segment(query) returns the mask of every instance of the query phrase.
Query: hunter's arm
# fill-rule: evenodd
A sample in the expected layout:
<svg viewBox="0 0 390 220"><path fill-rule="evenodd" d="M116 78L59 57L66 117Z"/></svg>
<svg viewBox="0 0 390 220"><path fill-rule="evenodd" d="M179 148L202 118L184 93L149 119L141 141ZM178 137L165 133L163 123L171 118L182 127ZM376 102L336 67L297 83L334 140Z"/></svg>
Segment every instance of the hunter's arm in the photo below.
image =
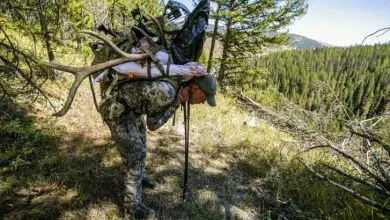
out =
<svg viewBox="0 0 390 220"><path fill-rule="evenodd" d="M147 115L147 125L148 129L152 131L156 130L166 123L169 119L175 112L176 110L180 105L174 103L170 106L169 106L167 110L159 114L153 115Z"/></svg>
<svg viewBox="0 0 390 220"><path fill-rule="evenodd" d="M195 62L190 62L184 65L177 65L173 64L169 65L169 76L202 76L206 74L206 68L202 64ZM142 65L136 62L128 62L123 64L112 67L116 72L127 75L129 72L133 73L135 77L143 77L148 78L148 71L146 65ZM151 77L158 77L163 75L158 68L152 65L151 70L150 68ZM163 63L162 67L166 74L168 71L168 65Z"/></svg>
<svg viewBox="0 0 390 220"><path fill-rule="evenodd" d="M161 81L157 83L152 83L147 89L146 93L149 104L146 112L147 116L147 125L149 130L155 130L159 128L167 122L168 120L174 113L179 106L177 94L178 86L166 81Z"/></svg>

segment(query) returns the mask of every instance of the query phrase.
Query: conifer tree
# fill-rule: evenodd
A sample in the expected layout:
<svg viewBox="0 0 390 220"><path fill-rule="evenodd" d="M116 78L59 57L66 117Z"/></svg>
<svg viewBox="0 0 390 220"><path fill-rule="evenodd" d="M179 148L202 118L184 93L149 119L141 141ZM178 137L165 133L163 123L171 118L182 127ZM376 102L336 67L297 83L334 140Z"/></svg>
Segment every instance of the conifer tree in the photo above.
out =
<svg viewBox="0 0 390 220"><path fill-rule="evenodd" d="M218 76L218 82L222 88L228 83L232 83L241 77L245 77L245 73L246 59L261 52L262 46L273 44L281 44L286 42L288 38L285 33L278 33L279 30L292 22L297 17L304 14L306 10L306 0L280 0L276 1L272 0L228 0L222 2L221 19L226 25L226 33L222 40L223 44L223 50L221 59L220 70Z"/></svg>
<svg viewBox="0 0 390 220"><path fill-rule="evenodd" d="M336 112L339 117L342 113L348 120L348 115L364 119L378 115L390 109L390 70L388 62L390 55L390 45L363 46L358 46L347 48L338 48L304 49L292 51L279 52L263 56L258 61L258 67L266 69L270 73L265 84L269 87L277 88L279 92L309 110L313 110L323 112Z"/></svg>

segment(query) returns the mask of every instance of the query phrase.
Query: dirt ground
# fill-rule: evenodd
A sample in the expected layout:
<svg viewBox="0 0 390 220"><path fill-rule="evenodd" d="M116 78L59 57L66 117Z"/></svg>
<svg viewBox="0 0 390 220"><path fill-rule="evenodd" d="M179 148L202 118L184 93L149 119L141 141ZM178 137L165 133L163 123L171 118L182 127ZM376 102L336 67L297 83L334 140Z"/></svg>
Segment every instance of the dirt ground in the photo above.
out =
<svg viewBox="0 0 390 220"><path fill-rule="evenodd" d="M0 212L3 219L116 219L124 217L121 210L124 172L121 159L115 148L115 144L110 139L110 133L95 110L85 84L77 96L70 112L62 118L49 117L49 110L37 107L33 114L35 127L42 128L50 124L53 133L48 135L48 139L52 140L42 153L31 161L34 163L19 170L3 169L2 185L11 184L9 188L3 187ZM189 180L190 193L185 203L181 198L184 163L184 128L181 117L178 116L174 127L171 120L156 132L148 132L148 149L146 175L159 183L154 190L144 190L144 203L156 211L156 219L221 219L226 218L253 219L269 204L270 194L261 187L264 183L261 176L264 172L261 163L257 168L243 160L223 151L224 147L219 142L210 147L214 150L205 150L198 143L199 136L197 123L192 124L191 130ZM265 210L265 216L270 214Z"/></svg>

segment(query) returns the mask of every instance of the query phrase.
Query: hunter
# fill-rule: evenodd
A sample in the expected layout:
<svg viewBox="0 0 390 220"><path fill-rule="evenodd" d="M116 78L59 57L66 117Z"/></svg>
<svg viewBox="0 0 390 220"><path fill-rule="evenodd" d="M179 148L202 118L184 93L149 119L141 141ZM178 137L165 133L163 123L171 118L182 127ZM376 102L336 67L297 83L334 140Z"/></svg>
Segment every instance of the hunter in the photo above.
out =
<svg viewBox="0 0 390 220"><path fill-rule="evenodd" d="M96 107L110 129L112 136L123 159L126 173L124 180L125 187L123 209L136 218L146 218L155 215L154 211L143 204L142 199L142 187L154 187L155 183L144 175L147 149L146 140L146 128L153 131L164 125L182 103L184 109L189 109L189 104L198 104L206 102L211 106L215 106L216 82L213 76L207 74L204 66L197 62L201 54L208 21L210 6L210 0L201 0L191 14L185 6L180 3L170 0L162 16L155 18L151 16L144 15L139 8L133 11L133 17L138 23L129 30L118 32L101 26L97 29L113 36L114 43L95 32L85 31L80 32L97 38L105 43L90 44L96 55L91 67L74 67L53 63L42 63L46 66L71 73L76 77L63 108L53 115L61 117L66 114L70 108L74 97L82 81L88 77L91 84L97 80L100 84L102 99L98 105L96 101L93 86L91 86ZM185 13L185 23L175 21ZM186 189L186 167L185 174L184 189ZM189 134L187 125L186 134ZM146 123L143 116L146 115ZM188 143L188 135L185 142Z"/></svg>
<svg viewBox="0 0 390 220"><path fill-rule="evenodd" d="M112 136L123 159L125 167L126 173L124 180L125 186L124 204L125 211L131 213L138 218L145 218L154 215L154 212L143 204L142 199L142 187L154 187L155 183L146 177L144 172L145 166L147 149L146 140L146 125L148 129L153 131L159 128L167 122L169 118L173 115L180 104L188 101L192 104L198 104L207 101L209 105L214 106L216 105L214 97L216 89L215 79L208 75L207 76L195 78L189 82L188 86L182 88L174 81L158 80L130 81L118 86L118 95L115 103L124 106L123 111L110 119L109 115L110 109L109 105L103 106L101 113L105 121L111 130ZM146 114L146 123L143 117Z"/></svg>
<svg viewBox="0 0 390 220"><path fill-rule="evenodd" d="M126 173L124 180L125 188L123 206L126 212L137 218L145 218L156 215L153 210L145 206L142 200L142 187L154 188L156 183L145 176L145 169L147 149L146 138L146 129L154 131L166 123L180 105L187 102L191 104L199 104L207 102L210 106L215 106L216 83L214 78L206 73L204 66L196 62L199 57L187 57L182 61L178 54L172 54L174 61L170 64L170 55L164 48L155 54L158 63L148 63L147 69L144 62L130 62L115 66L111 69L123 77L145 77L144 79L130 80L124 80L116 85L112 92L114 96L100 107L100 112L105 122L109 127L118 150L123 159ZM140 53L153 47L142 35L141 30L154 38L156 44L162 44L162 37L142 22L149 22L139 9L133 12L133 16L139 23L138 28L134 29L133 35L140 46L131 49L131 54ZM193 36L185 46L199 50L198 45L190 45L203 40L204 35ZM197 22L193 14L196 10L199 15L199 9L195 9L187 19L192 19L194 23L186 22L183 28L192 28ZM202 1L198 6L208 7L208 1ZM192 56L200 55L199 51L191 51ZM128 39L125 34L117 33L118 36ZM171 7L170 10L174 12L179 10ZM165 76L164 72L169 71L169 76ZM169 27L175 27L174 23L170 23ZM172 36L170 33L166 39ZM146 115L146 123L143 116ZM165 19L165 23L170 20ZM161 77L157 79L153 77Z"/></svg>

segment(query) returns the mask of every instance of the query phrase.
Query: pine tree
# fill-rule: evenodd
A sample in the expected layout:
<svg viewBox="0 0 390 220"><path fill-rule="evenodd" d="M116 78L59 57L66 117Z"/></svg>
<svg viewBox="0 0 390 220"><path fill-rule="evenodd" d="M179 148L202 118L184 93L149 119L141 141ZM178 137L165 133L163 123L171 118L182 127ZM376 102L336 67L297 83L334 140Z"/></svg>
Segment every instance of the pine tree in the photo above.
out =
<svg viewBox="0 0 390 220"><path fill-rule="evenodd" d="M390 45L376 45L374 46L358 46L347 48L327 48L312 50L300 50L279 52L263 56L258 61L258 66L269 71L269 75L266 76L266 86L279 89L277 90L293 101L310 110L314 110L324 112L334 112L340 116L347 114L353 114L358 117L363 118L369 118L388 110L389 109L390 95L390 79L389 56ZM340 108L341 104L344 108Z"/></svg>
<svg viewBox="0 0 390 220"><path fill-rule="evenodd" d="M271 0L230 0L222 2L221 19L226 25L226 33L222 40L223 44L223 48L221 60L220 69L218 76L218 82L222 88L228 83L235 83L233 81L241 77L245 77L245 71L246 59L261 52L263 46L268 45L281 44L287 42L287 35L284 33L278 33L279 30L292 22L297 17L304 14L306 10L306 0L300 0L289 1L281 0L277 1Z"/></svg>

